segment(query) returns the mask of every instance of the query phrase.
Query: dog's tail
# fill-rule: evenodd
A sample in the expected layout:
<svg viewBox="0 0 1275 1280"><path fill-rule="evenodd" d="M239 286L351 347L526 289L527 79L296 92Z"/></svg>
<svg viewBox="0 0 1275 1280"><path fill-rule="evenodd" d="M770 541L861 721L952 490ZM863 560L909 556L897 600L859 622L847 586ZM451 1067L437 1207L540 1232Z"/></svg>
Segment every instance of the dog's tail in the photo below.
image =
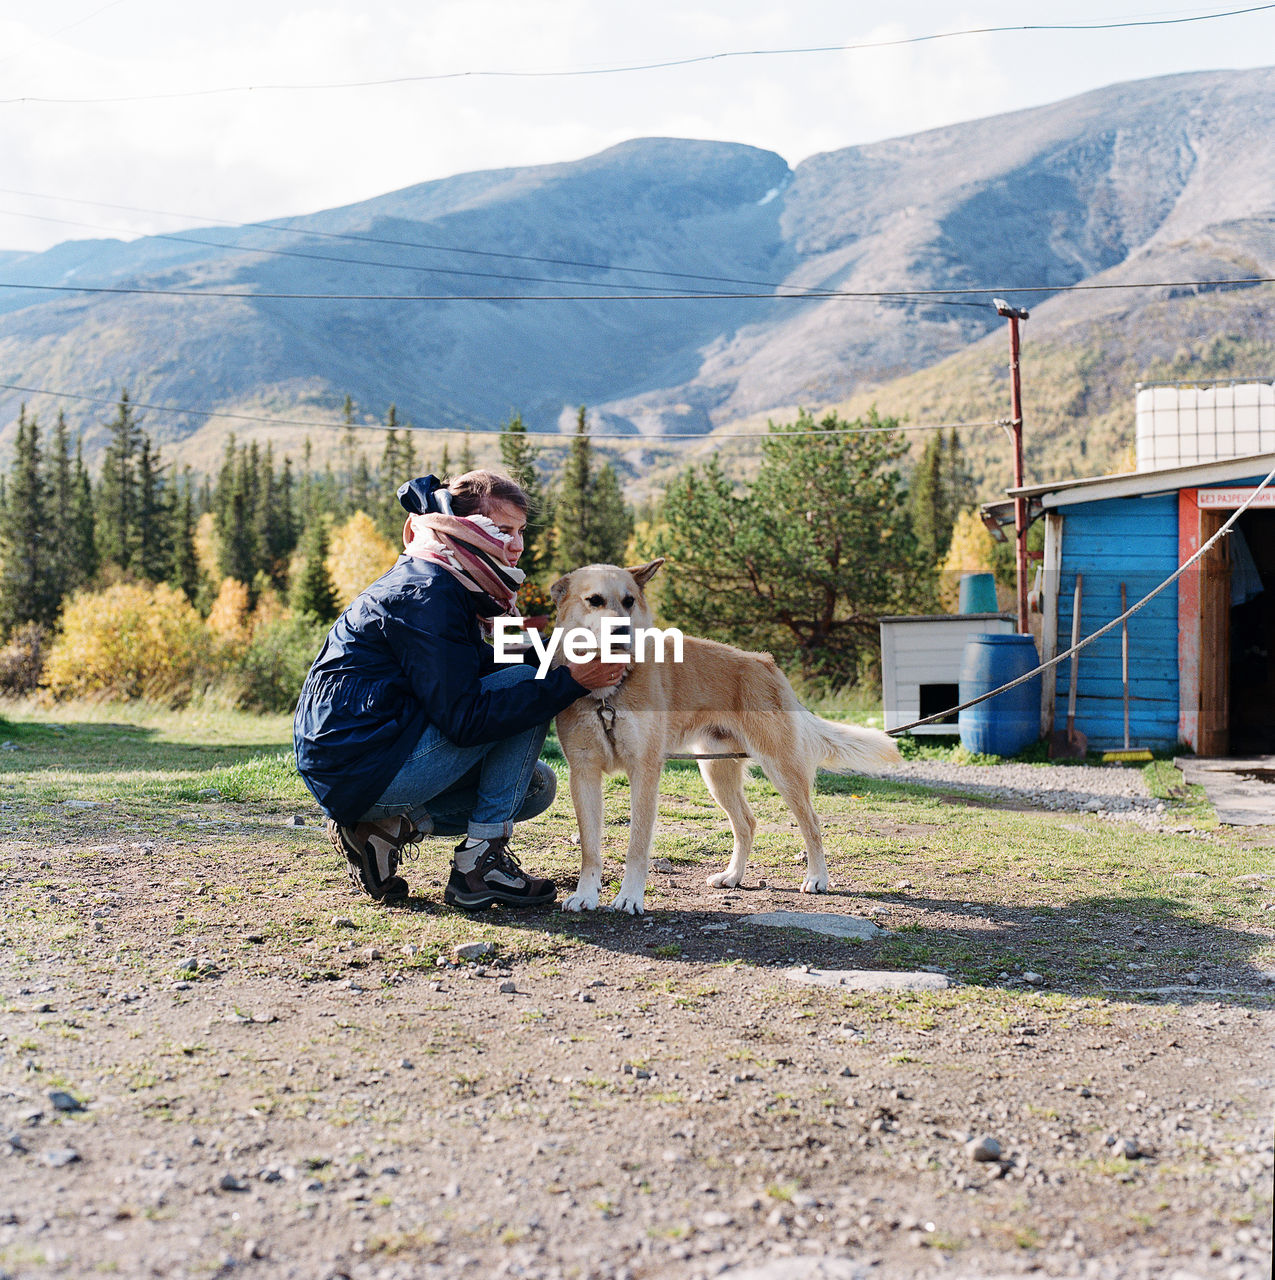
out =
<svg viewBox="0 0 1275 1280"><path fill-rule="evenodd" d="M830 721L819 717L802 706L801 733L808 758L813 759L818 767L834 772L857 772L901 762L901 756L895 740L882 731Z"/></svg>

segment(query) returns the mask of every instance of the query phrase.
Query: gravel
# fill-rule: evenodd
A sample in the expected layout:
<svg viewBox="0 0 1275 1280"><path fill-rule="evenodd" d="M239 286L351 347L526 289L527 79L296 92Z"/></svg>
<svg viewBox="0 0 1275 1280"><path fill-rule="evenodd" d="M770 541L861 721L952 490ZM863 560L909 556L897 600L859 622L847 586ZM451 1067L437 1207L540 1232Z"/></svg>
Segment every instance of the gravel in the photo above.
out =
<svg viewBox="0 0 1275 1280"><path fill-rule="evenodd" d="M1167 804L1149 793L1140 770L1119 765L1101 767L1007 763L995 765L963 765L943 761L919 760L904 762L888 771L869 774L887 781L907 781L944 790L954 790L998 801L1063 812L1088 812L1156 829L1163 825Z"/></svg>

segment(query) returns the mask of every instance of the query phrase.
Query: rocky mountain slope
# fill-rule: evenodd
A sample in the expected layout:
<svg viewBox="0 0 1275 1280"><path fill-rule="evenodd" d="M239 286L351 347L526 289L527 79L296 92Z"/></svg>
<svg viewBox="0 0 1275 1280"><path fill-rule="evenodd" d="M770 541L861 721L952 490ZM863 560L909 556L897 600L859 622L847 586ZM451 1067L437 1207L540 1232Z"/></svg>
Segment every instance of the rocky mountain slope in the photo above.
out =
<svg viewBox="0 0 1275 1280"><path fill-rule="evenodd" d="M1058 363L1047 395L1066 385L1068 408L1047 401L1038 463L1079 454L1092 410L1132 402L1131 380L1183 364L1194 377L1222 334L1232 373L1273 373L1270 303L1250 290L1224 289L1202 300L1176 289L1055 293L1062 285L1229 279L1275 273L1275 70L1191 74L1116 86L1057 104L812 157L792 171L780 156L731 143L637 139L580 162L463 175L267 227L205 229L134 241L75 241L39 254L0 254L0 381L111 398L123 384L151 403L331 421L347 392L370 421L392 403L418 427L492 427L516 407L533 428L566 425L584 402L607 427L648 435L703 430L795 406L877 401L883 411L989 417L1004 413L1003 328L984 294L927 300L774 297L773 292L1001 289L1033 309L1028 340ZM61 406L94 446L107 407L0 391L0 423L10 424L24 398L47 420ZM172 444L227 429L227 420L151 414L150 428ZM239 296L43 293L3 286L23 284L189 289ZM375 300L268 297L279 293L379 295ZM438 300L389 301L404 293ZM1117 450L1094 438L1099 457Z"/></svg>

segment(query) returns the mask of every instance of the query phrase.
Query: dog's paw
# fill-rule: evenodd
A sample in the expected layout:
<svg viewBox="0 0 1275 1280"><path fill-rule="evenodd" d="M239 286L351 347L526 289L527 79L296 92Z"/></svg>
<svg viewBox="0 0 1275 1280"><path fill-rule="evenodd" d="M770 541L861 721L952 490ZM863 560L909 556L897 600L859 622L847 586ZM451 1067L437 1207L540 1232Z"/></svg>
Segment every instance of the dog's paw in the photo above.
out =
<svg viewBox="0 0 1275 1280"><path fill-rule="evenodd" d="M803 881L801 889L802 893L821 893L826 892L829 883L827 874L817 876L807 875Z"/></svg>
<svg viewBox="0 0 1275 1280"><path fill-rule="evenodd" d="M610 906L611 910L632 915L644 915L644 889L627 890L622 886L620 891Z"/></svg>
<svg viewBox="0 0 1275 1280"><path fill-rule="evenodd" d="M598 907L598 889L594 888L590 890L578 890L562 901L562 911L572 912L593 911Z"/></svg>
<svg viewBox="0 0 1275 1280"><path fill-rule="evenodd" d="M707 880L708 887L719 888L736 888L742 881L743 875L734 875L728 871L723 871L709 876Z"/></svg>

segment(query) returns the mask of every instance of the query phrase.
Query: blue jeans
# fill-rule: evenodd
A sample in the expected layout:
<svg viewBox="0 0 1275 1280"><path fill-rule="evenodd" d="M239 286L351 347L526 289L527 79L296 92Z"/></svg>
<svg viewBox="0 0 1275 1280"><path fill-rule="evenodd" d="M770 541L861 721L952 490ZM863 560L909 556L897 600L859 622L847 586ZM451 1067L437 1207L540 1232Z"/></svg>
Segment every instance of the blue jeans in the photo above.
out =
<svg viewBox="0 0 1275 1280"><path fill-rule="evenodd" d="M456 746L434 726L427 726L416 747L379 798L359 821L374 821L405 814L424 834L449 835L467 834L477 840L511 836L515 823L545 812L556 793L556 774L538 758L550 725L546 722L505 740L468 747ZM508 688L536 677L532 666L505 666L481 679L483 690Z"/></svg>

